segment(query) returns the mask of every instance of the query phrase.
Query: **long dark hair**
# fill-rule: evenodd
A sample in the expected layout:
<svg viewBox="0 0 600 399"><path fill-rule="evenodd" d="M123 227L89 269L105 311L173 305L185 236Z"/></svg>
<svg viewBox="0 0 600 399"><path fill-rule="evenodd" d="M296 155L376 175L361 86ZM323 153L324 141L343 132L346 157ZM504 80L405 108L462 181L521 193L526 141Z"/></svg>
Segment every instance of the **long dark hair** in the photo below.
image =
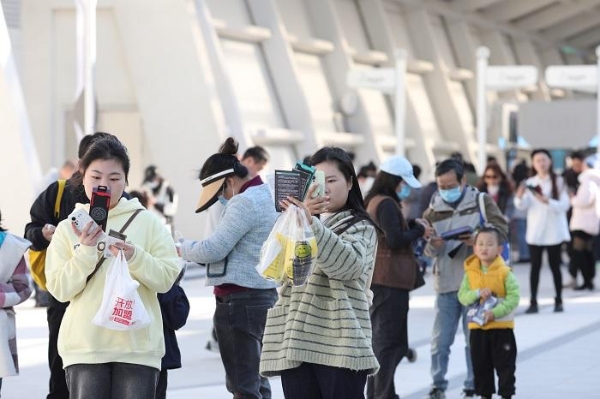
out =
<svg viewBox="0 0 600 399"><path fill-rule="evenodd" d="M533 162L533 159L536 154L543 153L549 158L550 162L549 174L550 174L552 186L552 198L556 200L559 198L558 186L557 181L557 176L554 171L553 160L551 155L549 151L545 149L534 149L531 154L531 159ZM531 170L531 176L534 176L538 174L534 167L532 161Z"/></svg>
<svg viewBox="0 0 600 399"><path fill-rule="evenodd" d="M323 162L330 162L335 163L337 167L343 175L346 181L352 184L346 203L341 210L350 210L356 216L361 219L366 219L375 226L376 225L367 212L365 206L352 161L349 154L344 150L338 147L323 147L310 157L310 165L316 165Z"/></svg>
<svg viewBox="0 0 600 399"><path fill-rule="evenodd" d="M390 197L399 202L399 200L396 194L396 189L402 181L401 177L382 171L380 171L375 178L372 186L364 201L367 205L375 195L382 195Z"/></svg>

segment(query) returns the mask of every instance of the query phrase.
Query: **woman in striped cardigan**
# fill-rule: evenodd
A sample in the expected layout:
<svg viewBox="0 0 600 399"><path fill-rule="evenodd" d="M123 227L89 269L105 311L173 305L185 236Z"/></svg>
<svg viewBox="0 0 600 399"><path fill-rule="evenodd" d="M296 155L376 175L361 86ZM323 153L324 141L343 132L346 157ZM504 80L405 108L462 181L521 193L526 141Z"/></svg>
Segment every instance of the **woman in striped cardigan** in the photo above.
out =
<svg viewBox="0 0 600 399"><path fill-rule="evenodd" d="M325 174L325 197L312 198L312 193L317 187L312 187L304 203L292 198L281 204L286 208L291 202L305 211L317 241L318 253L314 270L306 285L294 288L290 282L283 285L280 297L274 308L269 311L263 341L260 370L263 376L281 375L282 385L286 399L315 398L332 399L337 398L354 399L363 398L367 376L377 372L379 365L373 352L371 342L372 338L368 296L370 277L372 273L377 242L376 228L366 212L352 163L348 154L343 149L327 147L320 150L312 156L311 163ZM314 217L319 213L323 218Z"/></svg>

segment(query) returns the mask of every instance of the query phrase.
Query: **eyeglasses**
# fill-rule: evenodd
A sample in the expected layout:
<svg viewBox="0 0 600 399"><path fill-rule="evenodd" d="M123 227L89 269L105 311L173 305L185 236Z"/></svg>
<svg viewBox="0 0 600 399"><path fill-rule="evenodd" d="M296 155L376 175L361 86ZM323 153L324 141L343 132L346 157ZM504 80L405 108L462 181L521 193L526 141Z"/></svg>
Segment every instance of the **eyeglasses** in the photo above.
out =
<svg viewBox="0 0 600 399"><path fill-rule="evenodd" d="M496 175L484 175L484 178L487 179L496 179L499 177Z"/></svg>

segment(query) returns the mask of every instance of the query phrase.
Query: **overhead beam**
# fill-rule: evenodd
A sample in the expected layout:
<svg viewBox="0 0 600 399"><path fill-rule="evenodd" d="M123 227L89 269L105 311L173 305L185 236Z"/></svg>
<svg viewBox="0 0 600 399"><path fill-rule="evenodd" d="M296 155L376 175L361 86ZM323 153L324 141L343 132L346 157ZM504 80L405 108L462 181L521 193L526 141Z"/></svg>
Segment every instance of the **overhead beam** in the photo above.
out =
<svg viewBox="0 0 600 399"><path fill-rule="evenodd" d="M485 10L482 14L487 18L498 21L505 22L513 20L537 10L557 1L558 0L529 0L525 1L521 0L506 0Z"/></svg>
<svg viewBox="0 0 600 399"><path fill-rule="evenodd" d="M471 25L487 30L492 30L518 38L529 39L545 47L553 47L558 45L542 35L532 32L516 29L514 25L499 22L485 17L480 13L465 12L440 1L436 0L391 0L390 4L397 4L405 7L405 9L416 9L423 8L433 15L440 15L451 21L456 20L464 21Z"/></svg>
<svg viewBox="0 0 600 399"><path fill-rule="evenodd" d="M504 0L456 0L455 3L457 7L463 10L471 12L483 9Z"/></svg>
<svg viewBox="0 0 600 399"><path fill-rule="evenodd" d="M542 29L544 29L583 13L600 4L600 0L582 0L578 2L572 1L568 3L555 4L554 6L533 14L518 21L515 25L520 29L535 31Z"/></svg>
<svg viewBox="0 0 600 399"><path fill-rule="evenodd" d="M600 25L600 12L596 11L583 14L560 23L553 27L543 31L541 33L553 40L565 40L594 27Z"/></svg>
<svg viewBox="0 0 600 399"><path fill-rule="evenodd" d="M568 41L569 44L575 47L588 48L597 44L600 43L600 26L597 27L579 35Z"/></svg>

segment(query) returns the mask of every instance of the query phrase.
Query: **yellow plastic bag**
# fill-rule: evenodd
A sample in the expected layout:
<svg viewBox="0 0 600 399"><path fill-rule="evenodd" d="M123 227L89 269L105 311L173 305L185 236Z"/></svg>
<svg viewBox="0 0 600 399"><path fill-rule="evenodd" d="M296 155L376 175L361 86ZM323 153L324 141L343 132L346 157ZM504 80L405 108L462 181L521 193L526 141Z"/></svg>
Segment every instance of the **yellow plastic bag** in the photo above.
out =
<svg viewBox="0 0 600 399"><path fill-rule="evenodd" d="M303 211L292 205L279 217L261 251L261 259L256 269L264 278L281 283L289 279L297 286L304 284L312 272L318 251L315 237Z"/></svg>

